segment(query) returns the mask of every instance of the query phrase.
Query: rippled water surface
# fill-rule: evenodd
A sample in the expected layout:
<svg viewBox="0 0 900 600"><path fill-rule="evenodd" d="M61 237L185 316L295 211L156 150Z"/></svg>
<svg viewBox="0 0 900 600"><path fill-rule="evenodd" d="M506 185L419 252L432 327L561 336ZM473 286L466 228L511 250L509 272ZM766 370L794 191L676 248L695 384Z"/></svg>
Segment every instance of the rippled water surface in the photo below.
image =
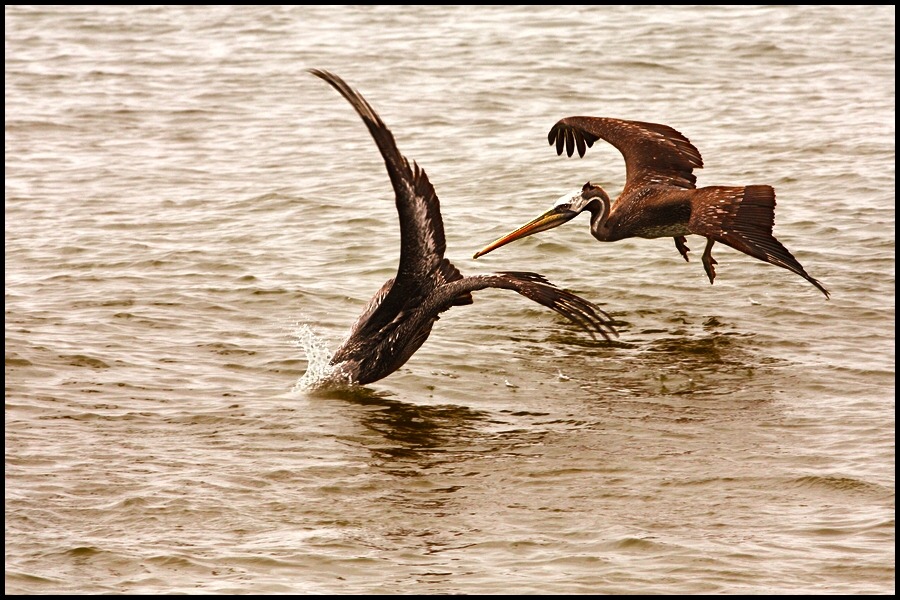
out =
<svg viewBox="0 0 900 600"><path fill-rule="evenodd" d="M6 593L894 593L895 7L649 8L619 7L435 8L367 7L5 7ZM590 179L617 194L625 167L617 150L599 141L584 159L557 157L545 137L555 120L576 113L666 123L685 133L704 155L698 185L771 184L778 193L775 234L832 293L831 301L790 272L717 245L718 279L710 287L699 261L703 238L689 237L694 259L685 264L669 239L597 243L585 218L472 261L473 252ZM364 389L304 391L303 373L326 362L372 294L397 270L399 232L390 184L375 145L351 107L307 68L331 69L363 92L393 131L402 152L426 168L441 200L449 257L464 274L529 269L604 306L618 321L618 341L596 341L550 311L505 290L478 291L475 304L446 312L421 350L398 372Z"/></svg>

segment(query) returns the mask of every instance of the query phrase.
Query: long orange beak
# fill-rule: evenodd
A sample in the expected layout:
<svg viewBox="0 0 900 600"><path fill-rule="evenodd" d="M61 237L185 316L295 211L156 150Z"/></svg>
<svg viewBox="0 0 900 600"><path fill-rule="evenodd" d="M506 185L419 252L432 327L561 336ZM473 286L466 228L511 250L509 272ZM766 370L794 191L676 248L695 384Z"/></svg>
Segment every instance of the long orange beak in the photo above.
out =
<svg viewBox="0 0 900 600"><path fill-rule="evenodd" d="M496 249L518 239L526 237L539 232L548 230L559 226L570 220L580 213L570 209L568 205L562 204L557 206L512 232L498 239L474 254L473 258L475 259Z"/></svg>

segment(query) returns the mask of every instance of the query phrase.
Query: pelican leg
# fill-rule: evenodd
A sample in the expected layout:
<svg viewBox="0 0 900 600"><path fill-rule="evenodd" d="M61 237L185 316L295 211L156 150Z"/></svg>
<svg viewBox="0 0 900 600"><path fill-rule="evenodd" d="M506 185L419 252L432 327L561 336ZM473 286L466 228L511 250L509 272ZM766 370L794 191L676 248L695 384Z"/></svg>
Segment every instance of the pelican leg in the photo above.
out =
<svg viewBox="0 0 900 600"><path fill-rule="evenodd" d="M711 250L715 242L712 238L708 238L707 244L702 257L702 262L711 284L713 284L716 274L714 266L718 262L711 256Z"/></svg>
<svg viewBox="0 0 900 600"><path fill-rule="evenodd" d="M676 247L687 262L689 261L688 253L690 249L686 245L686 238L683 236L678 236L674 238Z"/></svg>

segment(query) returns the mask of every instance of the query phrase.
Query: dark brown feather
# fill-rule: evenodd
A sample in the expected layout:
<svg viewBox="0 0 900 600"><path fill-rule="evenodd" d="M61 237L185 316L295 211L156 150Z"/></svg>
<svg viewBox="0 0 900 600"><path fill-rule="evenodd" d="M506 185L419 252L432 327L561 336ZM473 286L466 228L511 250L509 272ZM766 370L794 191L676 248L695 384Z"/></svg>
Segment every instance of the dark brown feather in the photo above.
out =
<svg viewBox="0 0 900 600"><path fill-rule="evenodd" d="M626 183L620 195L613 204L599 187L593 192L589 183L584 186L583 193L596 193L598 202L605 202L605 217L592 221L592 234L600 241L614 241L631 237L662 237L671 235L684 258L688 258L684 235L689 233L702 235L730 246L756 258L787 269L803 277L829 298L829 293L819 281L811 277L796 259L773 235L775 200L774 190L770 186L712 187L697 189L693 169L704 167L700 153L688 138L670 126L655 123L598 117L574 116L559 120L549 131L548 140L561 156L564 145L570 157L573 153L573 141L581 157L596 139L603 139L620 151L626 163ZM715 276L710 244L702 257L711 283Z"/></svg>
<svg viewBox="0 0 900 600"><path fill-rule="evenodd" d="M595 330L605 337L614 332L608 315L591 303L554 286L541 276L533 273L513 273L466 277L444 256L445 240L438 198L424 171L414 162L410 163L397 149L394 137L368 102L340 78L326 71L312 70L312 74L324 80L348 100L362 119L382 154L395 194L401 232L400 262L396 277L387 281L369 302L352 328L350 334L330 360L337 366L341 376L360 384L375 382L399 369L427 339L440 314L452 307L473 303L472 292L490 287L513 290L553 310L586 329L593 336Z"/></svg>
<svg viewBox="0 0 900 600"><path fill-rule="evenodd" d="M702 188L695 192L694 209L689 225L691 231L732 247L753 257L794 272L808 281L828 297L829 293L820 282L809 275L793 255L773 235L775 202L775 190L769 185L753 185L742 187L732 187L714 186Z"/></svg>
<svg viewBox="0 0 900 600"><path fill-rule="evenodd" d="M567 140L577 141L579 155L583 157L586 151L585 146L591 147L594 141L602 138L618 149L624 157L626 165L626 190L649 184L662 184L693 189L696 179L692 169L703 167L702 157L699 152L683 134L668 126L659 124L598 117L575 116L562 119L552 127L548 136L550 143L556 142L558 155L562 153L562 137L567 141L568 156L573 155L572 146Z"/></svg>

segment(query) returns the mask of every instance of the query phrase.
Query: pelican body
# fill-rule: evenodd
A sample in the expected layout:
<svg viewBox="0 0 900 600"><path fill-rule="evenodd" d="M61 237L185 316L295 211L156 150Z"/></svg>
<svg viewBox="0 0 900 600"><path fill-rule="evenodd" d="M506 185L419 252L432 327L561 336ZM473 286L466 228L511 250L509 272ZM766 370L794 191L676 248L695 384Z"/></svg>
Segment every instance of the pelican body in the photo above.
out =
<svg viewBox="0 0 900 600"><path fill-rule="evenodd" d="M561 156L564 149L571 158L576 148L581 158L597 139L604 139L621 152L626 162L626 185L614 204L603 189L588 182L578 191L560 198L552 209L475 253L475 258L518 239L559 226L585 211L591 213L591 233L598 241L611 242L632 237L652 238L672 237L684 260L689 261L685 236L693 233L708 238L701 260L710 282L714 282L716 261L710 252L717 241L758 259L794 272L810 282L828 298L830 294L819 281L810 276L796 259L773 235L775 200L774 188L767 185L695 187L696 179L692 169L704 167L702 157L694 145L681 133L666 125L609 118L576 116L561 119L551 129L547 138Z"/></svg>
<svg viewBox="0 0 900 600"><path fill-rule="evenodd" d="M445 257L445 239L438 197L425 172L414 162L410 163L397 149L393 135L366 100L337 76L323 70L310 70L312 74L324 80L348 100L364 122L382 155L394 190L401 231L401 249L398 271L395 277L388 280L369 302L351 329L350 333L330 361L340 376L355 384L367 384L384 378L403 366L426 340L440 314L454 306L472 304L472 291L490 288L512 290L562 315L593 334L597 332L607 339L615 332L609 317L602 309L572 293L558 288L535 272L503 272L465 277Z"/></svg>

